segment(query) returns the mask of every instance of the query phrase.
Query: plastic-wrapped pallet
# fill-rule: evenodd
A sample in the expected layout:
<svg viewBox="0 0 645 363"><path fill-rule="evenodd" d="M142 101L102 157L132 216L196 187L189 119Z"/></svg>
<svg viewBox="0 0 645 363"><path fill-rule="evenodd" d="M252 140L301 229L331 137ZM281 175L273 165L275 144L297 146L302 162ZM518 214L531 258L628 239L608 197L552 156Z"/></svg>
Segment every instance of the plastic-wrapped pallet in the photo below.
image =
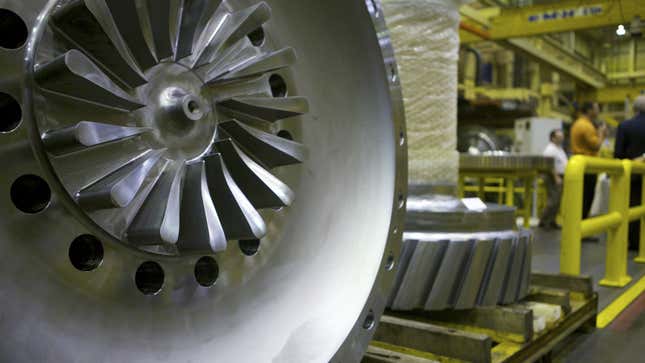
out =
<svg viewBox="0 0 645 363"><path fill-rule="evenodd" d="M458 179L457 126L457 68L459 44L459 20L458 7L464 1L448 0L382 0L383 7L391 33L399 66L405 105L409 146L409 184L456 184Z"/></svg>

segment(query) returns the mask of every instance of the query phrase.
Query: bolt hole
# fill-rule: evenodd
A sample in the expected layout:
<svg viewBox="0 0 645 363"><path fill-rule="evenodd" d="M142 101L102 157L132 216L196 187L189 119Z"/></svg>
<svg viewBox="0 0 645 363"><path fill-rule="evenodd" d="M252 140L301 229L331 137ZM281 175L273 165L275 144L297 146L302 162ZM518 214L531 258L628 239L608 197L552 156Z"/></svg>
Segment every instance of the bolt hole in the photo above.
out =
<svg viewBox="0 0 645 363"><path fill-rule="evenodd" d="M188 109L190 113L195 114L199 113L200 110L198 102L192 100L188 102Z"/></svg>
<svg viewBox="0 0 645 363"><path fill-rule="evenodd" d="M248 38L253 46L258 47L264 45L265 39L265 33L263 27L260 27L248 34Z"/></svg>
<svg viewBox="0 0 645 363"><path fill-rule="evenodd" d="M28 29L26 25L19 15L7 9L0 9L0 47L7 49L18 49L24 45L28 37Z"/></svg>
<svg viewBox="0 0 645 363"><path fill-rule="evenodd" d="M257 254L260 248L260 240L258 239L253 239L251 240L240 240L239 243L239 247L243 254L247 256L253 256Z"/></svg>
<svg viewBox="0 0 645 363"><path fill-rule="evenodd" d="M10 190L10 197L16 208L25 213L31 214L35 214L40 212L47 208L51 200L51 191L49 186L45 180L38 176L34 175L23 175L14 181Z"/></svg>
<svg viewBox="0 0 645 363"><path fill-rule="evenodd" d="M398 72L396 66L393 64L391 64L390 67L391 79L391 83L396 83L398 80Z"/></svg>
<svg viewBox="0 0 645 363"><path fill-rule="evenodd" d="M386 261L385 267L386 271L391 271L394 269L395 263L395 259L394 255L390 253Z"/></svg>
<svg viewBox="0 0 645 363"><path fill-rule="evenodd" d="M0 133L7 133L12 131L16 129L19 125L21 121L22 117L22 112L21 107L17 101L11 96L5 93L0 92Z"/></svg>
<svg viewBox="0 0 645 363"><path fill-rule="evenodd" d="M400 146L404 146L406 141L405 134L403 131L401 131L399 137L400 135Z"/></svg>
<svg viewBox="0 0 645 363"><path fill-rule="evenodd" d="M370 310L363 323L363 328L366 330L370 330L374 328L376 322L375 321L375 316L373 311L371 310Z"/></svg>
<svg viewBox="0 0 645 363"><path fill-rule="evenodd" d="M81 235L73 240L69 249L69 257L73 266L78 270L86 272L94 270L100 266L103 260L104 254L102 242L92 235Z"/></svg>
<svg viewBox="0 0 645 363"><path fill-rule="evenodd" d="M205 287L209 287L213 286L216 282L219 276L219 267L217 261L212 257L206 256L199 259L196 264L194 271L195 277L197 281L201 286Z"/></svg>
<svg viewBox="0 0 645 363"><path fill-rule="evenodd" d="M145 295L156 295L161 292L165 278L164 272L161 266L157 262L149 261L140 265L135 274L135 282L138 289Z"/></svg>
<svg viewBox="0 0 645 363"><path fill-rule="evenodd" d="M286 97L287 93L287 86L284 80L280 75L274 74L269 79L270 86L273 97Z"/></svg>
<svg viewBox="0 0 645 363"><path fill-rule="evenodd" d="M403 194L399 194L398 200L399 202L399 207L400 209L405 207L406 199L405 201L405 196Z"/></svg>
<svg viewBox="0 0 645 363"><path fill-rule="evenodd" d="M289 131L285 130L280 130L277 134L277 136L288 140L293 141L294 139L292 135Z"/></svg>

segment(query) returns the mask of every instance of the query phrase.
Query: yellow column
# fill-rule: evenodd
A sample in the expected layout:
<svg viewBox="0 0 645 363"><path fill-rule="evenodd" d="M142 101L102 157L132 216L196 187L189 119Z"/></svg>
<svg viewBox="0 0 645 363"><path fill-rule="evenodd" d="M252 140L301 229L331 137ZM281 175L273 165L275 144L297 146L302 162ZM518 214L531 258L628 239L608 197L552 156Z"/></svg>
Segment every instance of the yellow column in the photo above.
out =
<svg viewBox="0 0 645 363"><path fill-rule="evenodd" d="M560 272L564 274L576 275L580 275L581 265L581 231L583 196L583 191L585 167L586 167L584 157L574 156L570 161L565 172L562 202L563 222L560 261Z"/></svg>
<svg viewBox="0 0 645 363"><path fill-rule="evenodd" d="M611 179L610 192L609 213L617 212L622 216L622 220L618 227L610 229L607 243L605 276L599 283L601 286L622 287L626 285L631 281L631 277L627 274L629 210L631 168L632 166L631 161L626 160L622 162L624 172L621 174L612 175Z"/></svg>

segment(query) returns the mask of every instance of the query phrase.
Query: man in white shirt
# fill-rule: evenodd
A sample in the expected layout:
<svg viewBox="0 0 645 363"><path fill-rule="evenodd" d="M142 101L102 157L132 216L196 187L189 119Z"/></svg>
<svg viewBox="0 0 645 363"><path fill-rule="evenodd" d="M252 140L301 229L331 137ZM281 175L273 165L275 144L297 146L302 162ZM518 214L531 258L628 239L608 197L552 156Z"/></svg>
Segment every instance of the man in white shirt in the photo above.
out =
<svg viewBox="0 0 645 363"><path fill-rule="evenodd" d="M540 227L545 228L559 228L556 222L556 218L560 208L563 178L568 161L568 157L562 146L564 141L564 134L562 130L553 130L550 135L550 141L542 154L546 157L552 157L555 161L555 166L552 175L545 176L545 184L547 189L548 197L547 205L540 220Z"/></svg>

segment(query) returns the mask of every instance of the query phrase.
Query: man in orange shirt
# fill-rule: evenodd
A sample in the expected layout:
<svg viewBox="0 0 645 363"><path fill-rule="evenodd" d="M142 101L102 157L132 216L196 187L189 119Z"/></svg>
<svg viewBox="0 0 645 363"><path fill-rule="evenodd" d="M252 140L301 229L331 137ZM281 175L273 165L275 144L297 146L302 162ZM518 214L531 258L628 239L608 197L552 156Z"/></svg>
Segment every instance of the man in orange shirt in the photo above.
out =
<svg viewBox="0 0 645 363"><path fill-rule="evenodd" d="M607 136L607 127L603 124L597 127L594 122L595 122L600 112L598 103L584 103L581 109L581 115L574 123L571 128L571 148L574 155L598 156L601 147ZM588 218L594 197L597 178L596 174L586 174L584 180L583 218Z"/></svg>

